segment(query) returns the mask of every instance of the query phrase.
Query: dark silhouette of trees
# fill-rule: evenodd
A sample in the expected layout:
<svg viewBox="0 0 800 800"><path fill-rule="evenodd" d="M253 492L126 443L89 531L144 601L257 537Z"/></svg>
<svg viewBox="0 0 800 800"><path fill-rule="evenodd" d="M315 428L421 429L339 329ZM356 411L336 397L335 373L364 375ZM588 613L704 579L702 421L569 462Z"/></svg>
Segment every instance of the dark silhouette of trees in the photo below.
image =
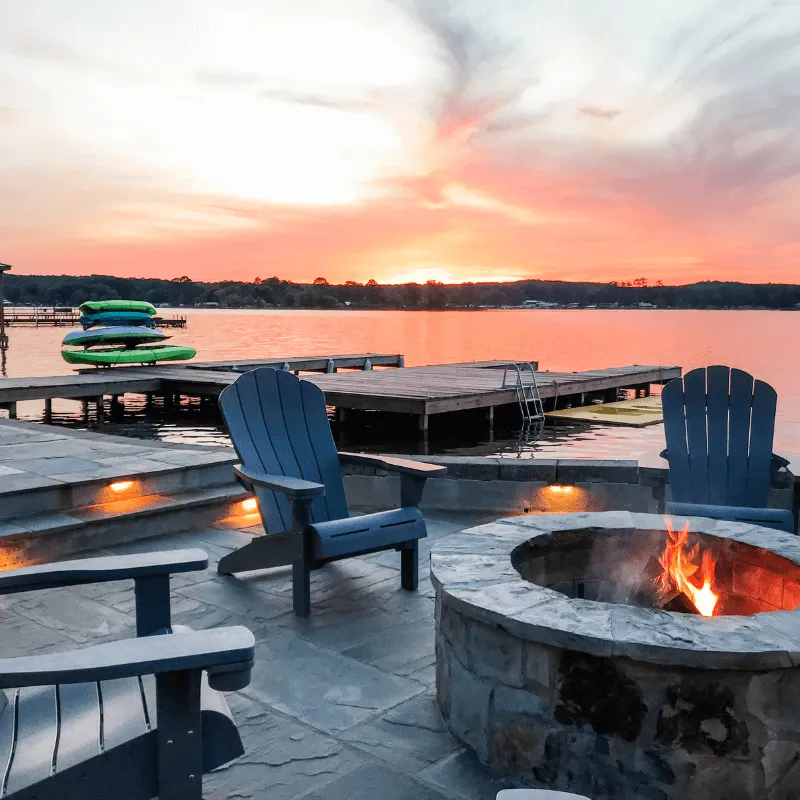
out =
<svg viewBox="0 0 800 800"><path fill-rule="evenodd" d="M187 276L171 279L120 278L113 276L40 276L8 274L4 277L6 297L11 303L46 306L76 306L87 300L110 299L145 299L158 305L189 306L216 303L223 307L275 308L366 308L447 310L521 305L526 301L537 301L565 306L636 307L643 303L663 308L747 308L792 309L800 305L800 286L788 284L750 284L706 281L682 286L665 286L661 280L652 282L642 277L632 281L603 283L527 280L508 283L471 283L448 285L432 280L424 284L380 285L373 278L364 284L350 280L341 285L331 285L324 277L306 284L288 281L275 276L250 283L241 281L195 282Z"/></svg>

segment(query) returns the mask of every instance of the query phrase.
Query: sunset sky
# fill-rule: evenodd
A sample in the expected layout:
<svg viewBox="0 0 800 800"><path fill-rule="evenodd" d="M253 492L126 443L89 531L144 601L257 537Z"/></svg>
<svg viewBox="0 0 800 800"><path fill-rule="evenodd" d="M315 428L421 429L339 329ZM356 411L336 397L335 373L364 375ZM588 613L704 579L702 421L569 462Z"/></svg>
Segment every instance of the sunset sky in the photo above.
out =
<svg viewBox="0 0 800 800"><path fill-rule="evenodd" d="M538 277L623 281L642 276L672 284L705 279L800 282L800 1L747 0L252 0L4 0L0 5L0 258L25 273L250 279L275 275L292 280L463 281Z"/></svg>

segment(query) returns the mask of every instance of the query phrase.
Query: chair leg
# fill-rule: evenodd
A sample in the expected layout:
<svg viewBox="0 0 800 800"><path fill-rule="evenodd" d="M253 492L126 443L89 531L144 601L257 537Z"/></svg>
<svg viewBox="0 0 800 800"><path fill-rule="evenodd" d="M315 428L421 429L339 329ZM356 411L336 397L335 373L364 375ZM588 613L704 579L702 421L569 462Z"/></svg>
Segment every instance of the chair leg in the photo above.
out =
<svg viewBox="0 0 800 800"><path fill-rule="evenodd" d="M279 534L267 534L256 537L249 543L223 557L218 564L218 573L228 575L244 571L258 570L291 565L302 553L302 538L292 531Z"/></svg>
<svg viewBox="0 0 800 800"><path fill-rule="evenodd" d="M300 558L293 563L293 608L295 615L302 617L310 617L310 566L308 560L304 558Z"/></svg>
<svg viewBox="0 0 800 800"><path fill-rule="evenodd" d="M411 545L401 550L401 582L402 588L409 590L416 590L418 587L418 541L415 539Z"/></svg>
<svg viewBox="0 0 800 800"><path fill-rule="evenodd" d="M160 800L202 800L202 772L201 685L201 670L162 673L156 676L158 781Z"/></svg>

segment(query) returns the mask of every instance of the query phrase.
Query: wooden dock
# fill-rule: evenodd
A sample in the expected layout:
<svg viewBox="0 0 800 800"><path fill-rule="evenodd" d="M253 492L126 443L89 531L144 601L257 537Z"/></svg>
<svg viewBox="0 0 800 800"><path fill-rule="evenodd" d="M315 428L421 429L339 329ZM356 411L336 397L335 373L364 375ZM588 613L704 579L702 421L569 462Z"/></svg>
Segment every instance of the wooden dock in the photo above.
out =
<svg viewBox="0 0 800 800"><path fill-rule="evenodd" d="M328 405L334 407L341 421L350 410L358 410L413 415L418 418L420 431L426 436L431 416L484 408L491 427L496 408L519 405L517 393L513 387L503 386L503 374L508 362L502 360L404 368L402 355L369 353L356 355L256 359L157 366L124 367L107 370L84 370L68 375L39 378L0 379L0 405L15 417L17 401L45 400L45 420L52 414L52 399L76 399L84 402L85 414L90 400L96 404L99 420L104 416L104 398L111 395L113 407L120 404L122 396L127 393L163 396L169 408L182 396L214 398L242 372L261 366L313 373L304 377L323 389ZM632 389L649 396L651 385L664 383L682 374L679 367L635 365L577 372L536 372L540 397L552 408L568 405L582 405L595 400L614 401L621 389Z"/></svg>
<svg viewBox="0 0 800 800"><path fill-rule="evenodd" d="M4 307L4 323L6 327L78 327L81 314L77 308L62 308ZM168 317L154 316L154 322L158 327L177 328L186 328L187 320L185 316Z"/></svg>

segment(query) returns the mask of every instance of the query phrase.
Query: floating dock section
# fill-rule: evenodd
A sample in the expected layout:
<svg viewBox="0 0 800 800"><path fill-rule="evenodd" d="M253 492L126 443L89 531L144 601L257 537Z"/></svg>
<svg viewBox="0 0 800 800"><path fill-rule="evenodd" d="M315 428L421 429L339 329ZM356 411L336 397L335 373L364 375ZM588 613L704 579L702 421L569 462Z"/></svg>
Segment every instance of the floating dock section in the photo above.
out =
<svg viewBox="0 0 800 800"><path fill-rule="evenodd" d="M314 356L197 362L185 365L146 366L84 371L68 375L0 380L0 405L15 417L17 401L45 400L45 421L51 416L53 399L73 399L95 403L99 423L104 418L104 398L110 395L113 409L127 393L163 396L169 408L183 396L214 398L244 371L264 366L290 370L319 386L341 421L351 409L417 416L421 433L428 434L430 417L483 408L491 426L495 409L520 405L516 389L503 385L504 368L511 362L502 360L403 368L403 355L370 353L357 355ZM642 396L649 396L651 385L662 384L681 375L681 367L639 365L575 372L535 372L540 395L551 409L618 400L620 390L629 389Z"/></svg>

